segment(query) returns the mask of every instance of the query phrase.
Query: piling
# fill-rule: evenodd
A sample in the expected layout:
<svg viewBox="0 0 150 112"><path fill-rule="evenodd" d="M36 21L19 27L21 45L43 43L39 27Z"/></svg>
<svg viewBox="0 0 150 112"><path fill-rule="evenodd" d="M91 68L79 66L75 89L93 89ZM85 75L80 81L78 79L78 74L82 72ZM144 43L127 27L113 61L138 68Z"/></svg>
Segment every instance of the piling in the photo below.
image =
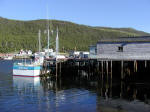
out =
<svg viewBox="0 0 150 112"><path fill-rule="evenodd" d="M101 66L102 76L102 80L103 78L103 61L101 61Z"/></svg>
<svg viewBox="0 0 150 112"><path fill-rule="evenodd" d="M107 79L107 83L108 81L108 77L109 79L108 74L108 61L106 61L106 67Z"/></svg>
<svg viewBox="0 0 150 112"><path fill-rule="evenodd" d="M58 65L57 64L58 64L56 59L56 79L57 79L57 75L58 75L57 71Z"/></svg>
<svg viewBox="0 0 150 112"><path fill-rule="evenodd" d="M147 61L145 59L145 68L147 68Z"/></svg>
<svg viewBox="0 0 150 112"><path fill-rule="evenodd" d="M134 60L134 72L137 72L137 62L138 61Z"/></svg>
<svg viewBox="0 0 150 112"><path fill-rule="evenodd" d="M108 61L106 61L106 66L107 76L108 74Z"/></svg>
<svg viewBox="0 0 150 112"><path fill-rule="evenodd" d="M60 77L61 75L61 61L60 63Z"/></svg>
<svg viewBox="0 0 150 112"><path fill-rule="evenodd" d="M123 74L123 70L124 66L123 65L124 63L122 59L121 64L121 79L125 78L124 77Z"/></svg>
<svg viewBox="0 0 150 112"><path fill-rule="evenodd" d="M112 59L111 61L111 81L112 79Z"/></svg>

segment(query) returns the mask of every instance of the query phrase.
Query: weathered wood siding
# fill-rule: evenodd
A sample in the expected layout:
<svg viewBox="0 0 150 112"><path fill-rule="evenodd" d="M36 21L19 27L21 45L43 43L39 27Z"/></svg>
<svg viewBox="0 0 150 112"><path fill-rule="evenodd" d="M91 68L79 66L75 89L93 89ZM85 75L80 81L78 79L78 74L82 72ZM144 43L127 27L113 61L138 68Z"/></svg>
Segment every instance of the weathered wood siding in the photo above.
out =
<svg viewBox="0 0 150 112"><path fill-rule="evenodd" d="M98 43L97 46L97 54L98 58L107 58L120 59L124 58L122 59L150 59L150 43L146 43L142 42L144 43ZM123 46L123 52L118 52L118 48L119 46Z"/></svg>

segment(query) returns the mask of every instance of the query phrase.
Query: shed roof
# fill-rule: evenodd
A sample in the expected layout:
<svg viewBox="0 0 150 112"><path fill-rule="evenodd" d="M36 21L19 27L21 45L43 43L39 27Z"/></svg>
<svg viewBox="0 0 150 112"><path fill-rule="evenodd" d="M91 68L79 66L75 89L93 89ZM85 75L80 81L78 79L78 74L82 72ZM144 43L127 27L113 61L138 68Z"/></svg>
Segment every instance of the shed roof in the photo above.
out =
<svg viewBox="0 0 150 112"><path fill-rule="evenodd" d="M150 42L150 36L137 36L139 37L135 36L137 37L123 37L117 38L113 38L109 39L111 38L104 39L100 39L98 43L102 43L113 42Z"/></svg>

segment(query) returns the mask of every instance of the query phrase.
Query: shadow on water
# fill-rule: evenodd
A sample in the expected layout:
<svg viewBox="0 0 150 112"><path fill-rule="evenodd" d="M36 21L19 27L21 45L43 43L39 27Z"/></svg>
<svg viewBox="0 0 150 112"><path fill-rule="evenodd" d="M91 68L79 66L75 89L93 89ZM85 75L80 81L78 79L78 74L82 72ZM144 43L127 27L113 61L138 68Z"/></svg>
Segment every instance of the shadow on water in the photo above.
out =
<svg viewBox="0 0 150 112"><path fill-rule="evenodd" d="M51 77L47 78L43 77L41 81L43 86L47 91L49 90L58 91L67 90L73 88L83 89L87 90L92 93L96 94L96 105L97 111L103 112L108 111L112 112L125 111L134 111L138 112L145 111L147 112L150 111L150 81L149 83L150 78L149 73L150 75L150 71L149 69L150 65L148 63L145 67L145 62L139 60L138 65L134 66L135 63L131 62L125 62L123 63L123 67L120 66L121 62L119 62L113 63L112 71L110 68L111 64L108 64L108 72L105 65L103 68L103 72L102 73L101 66L97 66L97 65L92 68L82 68L84 69L71 67L66 69L61 69L61 72L57 71L59 77L56 81L55 77ZM52 71L53 75L55 75L55 71ZM82 98L82 93L81 96Z"/></svg>

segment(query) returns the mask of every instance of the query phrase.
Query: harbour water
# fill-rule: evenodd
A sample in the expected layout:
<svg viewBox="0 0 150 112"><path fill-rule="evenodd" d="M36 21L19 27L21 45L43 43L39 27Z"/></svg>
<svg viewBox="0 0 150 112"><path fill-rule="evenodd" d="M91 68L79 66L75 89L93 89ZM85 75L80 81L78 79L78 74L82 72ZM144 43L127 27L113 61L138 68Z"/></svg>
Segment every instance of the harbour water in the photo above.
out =
<svg viewBox="0 0 150 112"><path fill-rule="evenodd" d="M38 78L16 77L12 77L12 71L13 61L7 61L1 60L0 63L0 112L78 112L76 111L83 112L150 112L150 77L148 72L142 72L136 73L138 77L131 76L131 78L125 78L131 80L121 80L120 78L116 78L120 76L115 74L117 71L111 75L114 77L111 79L106 77L106 75L102 78L99 71L74 70L70 70L62 71L61 77L56 80L55 78ZM140 71L144 71L142 68ZM140 77L142 77L140 81Z"/></svg>

